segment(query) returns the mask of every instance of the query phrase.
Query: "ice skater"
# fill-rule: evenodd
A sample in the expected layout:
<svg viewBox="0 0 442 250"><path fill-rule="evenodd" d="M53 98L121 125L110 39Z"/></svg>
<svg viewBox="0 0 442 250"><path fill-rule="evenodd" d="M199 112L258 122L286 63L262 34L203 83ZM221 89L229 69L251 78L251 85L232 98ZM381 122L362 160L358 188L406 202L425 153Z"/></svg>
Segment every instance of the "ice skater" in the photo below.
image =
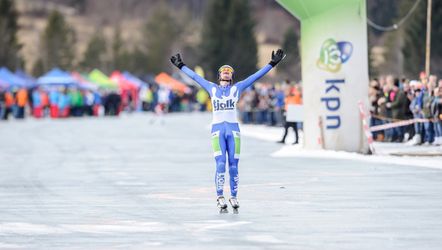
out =
<svg viewBox="0 0 442 250"><path fill-rule="evenodd" d="M216 165L215 183L217 196L217 204L221 211L227 211L227 204L223 195L223 189L225 180L226 164L228 158L231 196L229 202L234 210L239 209L239 203L237 197L239 176L238 178L238 165L240 153L240 131L237 116L237 111L236 106L242 92L263 76L279 63L286 56L280 48L276 53L273 51L271 57L271 61L265 66L255 73L244 80L234 84L233 80L234 74L234 69L228 65L221 66L218 71L218 83L213 83L201 77L185 65L179 53L169 59L172 63L195 81L209 93L213 108L213 116L211 133L212 139L212 144Z"/></svg>

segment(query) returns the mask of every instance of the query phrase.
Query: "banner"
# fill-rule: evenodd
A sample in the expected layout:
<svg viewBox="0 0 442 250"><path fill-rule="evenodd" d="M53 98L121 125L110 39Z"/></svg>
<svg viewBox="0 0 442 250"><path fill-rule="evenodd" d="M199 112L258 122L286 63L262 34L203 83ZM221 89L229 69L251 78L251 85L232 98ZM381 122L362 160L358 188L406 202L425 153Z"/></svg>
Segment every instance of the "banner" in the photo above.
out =
<svg viewBox="0 0 442 250"><path fill-rule="evenodd" d="M289 122L301 122L303 121L304 113L304 106L299 104L289 104L287 110L286 117L286 121Z"/></svg>
<svg viewBox="0 0 442 250"><path fill-rule="evenodd" d="M319 149L318 138L322 138L325 149L367 153L368 145L364 136L358 108L358 101L361 100L368 105L368 73L366 9L366 0L279 0L278 2L301 21L301 45L302 75L304 114L304 146L309 149ZM317 125L321 116L324 136L321 137L321 132Z"/></svg>

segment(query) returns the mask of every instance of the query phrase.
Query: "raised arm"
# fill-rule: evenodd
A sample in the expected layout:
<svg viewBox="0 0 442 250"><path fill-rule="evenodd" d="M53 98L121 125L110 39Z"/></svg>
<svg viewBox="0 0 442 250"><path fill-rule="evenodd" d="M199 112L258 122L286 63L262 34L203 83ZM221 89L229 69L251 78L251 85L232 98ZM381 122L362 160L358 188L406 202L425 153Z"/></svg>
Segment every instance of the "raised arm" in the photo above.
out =
<svg viewBox="0 0 442 250"><path fill-rule="evenodd" d="M171 57L171 62L188 76L191 78L207 91L210 95L213 84L200 76L195 72L186 66L183 62L181 58L180 54L176 54L176 55Z"/></svg>
<svg viewBox="0 0 442 250"><path fill-rule="evenodd" d="M284 52L280 49L275 53L273 50L271 60L268 64L259 70L255 73L248 77L244 80L237 83L236 85L240 91L241 91L249 87L255 82L265 75L282 60L285 56Z"/></svg>
<svg viewBox="0 0 442 250"><path fill-rule="evenodd" d="M240 91L241 91L248 88L249 87L255 82L265 75L267 73L273 68L270 64L268 64L256 72L245 79L237 83L236 85Z"/></svg>

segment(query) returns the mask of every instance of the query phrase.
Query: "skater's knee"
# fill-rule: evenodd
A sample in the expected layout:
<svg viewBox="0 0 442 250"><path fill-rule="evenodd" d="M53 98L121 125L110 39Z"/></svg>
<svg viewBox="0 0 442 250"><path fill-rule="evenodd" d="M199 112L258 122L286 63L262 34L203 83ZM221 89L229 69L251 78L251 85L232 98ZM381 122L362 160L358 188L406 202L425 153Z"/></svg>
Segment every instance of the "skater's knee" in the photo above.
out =
<svg viewBox="0 0 442 250"><path fill-rule="evenodd" d="M218 161L216 165L217 171L219 173L224 173L226 170L226 163L222 161Z"/></svg>
<svg viewBox="0 0 442 250"><path fill-rule="evenodd" d="M238 159L232 157L232 159L229 159L228 164L229 162L229 168L237 168L239 161Z"/></svg>
<svg viewBox="0 0 442 250"><path fill-rule="evenodd" d="M231 164L233 165L229 165L229 172L230 176L236 176L238 173L238 168L236 164Z"/></svg>

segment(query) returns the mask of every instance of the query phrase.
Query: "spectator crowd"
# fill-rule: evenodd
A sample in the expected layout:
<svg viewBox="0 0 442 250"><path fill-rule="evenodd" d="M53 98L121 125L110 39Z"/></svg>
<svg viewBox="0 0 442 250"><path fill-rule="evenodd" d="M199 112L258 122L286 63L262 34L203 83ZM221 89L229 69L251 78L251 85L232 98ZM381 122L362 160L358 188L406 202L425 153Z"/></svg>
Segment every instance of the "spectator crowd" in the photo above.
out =
<svg viewBox="0 0 442 250"><path fill-rule="evenodd" d="M168 113L173 112L211 111L210 96L201 88L191 86L187 92L178 91L156 84L141 86L135 97L129 93L123 93L119 91L99 90L95 91L76 87L61 86L57 87L9 88L0 87L0 117L3 121L12 118L23 119L30 115L36 118L62 118L88 116L117 116L123 111L131 112L137 110L141 111L164 112ZM301 89L299 84L291 85L288 81L281 84L258 83L252 88L243 93L238 104L241 120L245 123L279 125L283 124L283 115L285 104L285 98L289 95L296 95L297 99L293 103L301 104Z"/></svg>
<svg viewBox="0 0 442 250"><path fill-rule="evenodd" d="M83 116L98 116L101 111L103 115L118 115L122 108L121 101L121 96L115 92L97 92L84 89L60 87L47 89L39 87L29 89L25 88L17 88L7 89L0 87L0 116L1 120L7 120L11 117L18 119L23 119L29 115L38 118L48 117L55 118L80 117Z"/></svg>
<svg viewBox="0 0 442 250"><path fill-rule="evenodd" d="M191 85L185 92L154 83L141 85L136 93L114 90L98 89L94 90L69 86L49 87L35 86L31 88L7 88L0 86L0 120L7 120L11 117L18 119L23 119L27 116L32 116L39 119L44 117L59 118L90 116L117 116L122 112L144 111L168 113L173 112L210 111L212 107L208 93L201 88ZM442 80L433 75L427 77L423 72L418 80L399 79L392 76L383 76L370 81L369 91L370 111L370 127L394 123L389 128L373 132L376 141L391 142L406 142L413 145L422 144L442 145ZM241 121L246 124L260 124L272 126L285 126L285 135L288 127L293 127L296 133L298 128L302 128L302 123L292 124L285 122L285 112L290 104L302 104L302 93L301 84L287 80L281 83L258 82L243 93L237 105ZM400 121L405 121L415 119L413 123L404 126ZM285 141L284 135L281 142Z"/></svg>
<svg viewBox="0 0 442 250"><path fill-rule="evenodd" d="M375 140L387 142L406 142L412 145L424 144L427 145L431 144L438 145L442 145L442 79L438 81L437 77L433 75L427 76L422 72L419 80L412 80L395 78L392 76L381 77L370 82L369 94L369 98L371 105L371 126L393 123L397 124L387 129L373 133ZM412 124L403 126L398 122L412 119L423 119L417 120Z"/></svg>

